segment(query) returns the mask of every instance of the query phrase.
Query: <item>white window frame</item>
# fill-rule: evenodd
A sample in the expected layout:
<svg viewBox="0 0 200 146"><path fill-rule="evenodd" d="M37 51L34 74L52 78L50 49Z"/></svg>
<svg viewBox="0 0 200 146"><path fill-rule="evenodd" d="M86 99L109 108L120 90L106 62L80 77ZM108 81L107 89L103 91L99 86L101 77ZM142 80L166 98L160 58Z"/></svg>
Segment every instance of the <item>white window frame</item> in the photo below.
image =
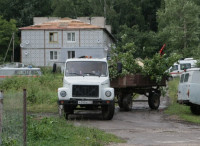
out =
<svg viewBox="0 0 200 146"><path fill-rule="evenodd" d="M58 51L50 51L50 61L53 61L58 60ZM52 55L51 56L51 54L52 54Z"/></svg>
<svg viewBox="0 0 200 146"><path fill-rule="evenodd" d="M67 32L67 42L73 42L71 43L76 42L76 33L74 32ZM73 37L73 35L74 35L74 36Z"/></svg>
<svg viewBox="0 0 200 146"><path fill-rule="evenodd" d="M49 32L49 42L52 43L58 43L58 32ZM54 35L51 35L52 34ZM51 39L51 37L52 37L52 38Z"/></svg>

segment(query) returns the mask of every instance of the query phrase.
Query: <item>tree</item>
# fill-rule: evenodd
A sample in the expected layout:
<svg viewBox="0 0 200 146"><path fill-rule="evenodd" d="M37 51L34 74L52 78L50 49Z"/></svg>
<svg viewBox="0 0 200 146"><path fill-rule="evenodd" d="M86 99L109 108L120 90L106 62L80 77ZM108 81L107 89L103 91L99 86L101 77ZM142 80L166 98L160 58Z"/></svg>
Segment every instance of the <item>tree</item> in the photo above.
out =
<svg viewBox="0 0 200 146"><path fill-rule="evenodd" d="M11 19L15 19L17 23L16 23L18 27L26 26L34 24L33 23L33 17L39 16L42 17L51 15L52 11L51 6L51 1L53 0L13 0L0 0L0 15L1 15L8 21Z"/></svg>
<svg viewBox="0 0 200 146"><path fill-rule="evenodd" d="M151 57L157 52L159 52L159 50L163 44L162 45L159 38L158 38L156 33L152 31L142 31L138 28L140 27L136 25L131 28L130 28L125 25L123 27L122 25L120 31L119 36L121 36L118 43L119 46L122 47L128 43L134 43L135 45L135 50L134 57L137 58L137 57L142 58Z"/></svg>
<svg viewBox="0 0 200 146"><path fill-rule="evenodd" d="M15 33L15 45L18 45L19 43L16 33L17 31L16 25L16 21L13 19L9 20L11 21L6 21L1 15L0 17L0 39L1 37L0 42L0 60L1 58L0 62L2 62L4 57L5 57L6 52L11 38L13 33ZM12 53L11 50L9 50L8 55L6 59L9 60L11 56Z"/></svg>
<svg viewBox="0 0 200 146"><path fill-rule="evenodd" d="M200 11L200 7L197 5L191 0L175 0L171 1L165 0L165 8L158 11L157 14L158 27L159 31L158 35L162 42L167 44L167 51L172 52L176 52L180 53L185 57L190 57L194 55L194 50L198 47L199 43L200 28L199 25L200 21L199 17Z"/></svg>

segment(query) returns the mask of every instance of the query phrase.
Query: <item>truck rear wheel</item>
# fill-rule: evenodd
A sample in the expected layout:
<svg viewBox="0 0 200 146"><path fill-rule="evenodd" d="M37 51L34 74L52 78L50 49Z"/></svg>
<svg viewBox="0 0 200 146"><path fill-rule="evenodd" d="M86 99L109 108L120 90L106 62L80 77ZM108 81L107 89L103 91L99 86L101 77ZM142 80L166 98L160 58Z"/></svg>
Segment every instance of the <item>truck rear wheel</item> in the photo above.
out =
<svg viewBox="0 0 200 146"><path fill-rule="evenodd" d="M192 113L196 115L200 115L200 105L198 105L192 104L191 106L190 104L190 109Z"/></svg>
<svg viewBox="0 0 200 146"><path fill-rule="evenodd" d="M160 102L160 96L161 96L159 92L152 92L148 93L150 94L148 98L148 103L150 108L154 110L157 110L159 108Z"/></svg>
<svg viewBox="0 0 200 146"><path fill-rule="evenodd" d="M66 120L68 120L68 118L69 114L73 114L74 112L74 108L73 107L68 105L64 105L64 115Z"/></svg>
<svg viewBox="0 0 200 146"><path fill-rule="evenodd" d="M132 110L132 94L127 94L123 99L123 107L125 111L129 111Z"/></svg>
<svg viewBox="0 0 200 146"><path fill-rule="evenodd" d="M108 105L106 105L102 106L102 116L104 120L111 120L113 117L115 110L115 102L113 101Z"/></svg>
<svg viewBox="0 0 200 146"><path fill-rule="evenodd" d="M123 102L122 93L119 93L117 96L118 104L120 108L123 108Z"/></svg>

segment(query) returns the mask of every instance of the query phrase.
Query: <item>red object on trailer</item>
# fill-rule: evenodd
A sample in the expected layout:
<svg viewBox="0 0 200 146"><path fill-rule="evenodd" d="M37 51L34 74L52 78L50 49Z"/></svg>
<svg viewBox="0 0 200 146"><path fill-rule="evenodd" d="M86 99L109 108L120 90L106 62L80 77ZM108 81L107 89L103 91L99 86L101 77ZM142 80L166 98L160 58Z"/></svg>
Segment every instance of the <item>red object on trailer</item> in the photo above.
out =
<svg viewBox="0 0 200 146"><path fill-rule="evenodd" d="M164 51L163 51L166 46L166 44L164 44L160 50L160 52L159 50L160 56L164 55Z"/></svg>

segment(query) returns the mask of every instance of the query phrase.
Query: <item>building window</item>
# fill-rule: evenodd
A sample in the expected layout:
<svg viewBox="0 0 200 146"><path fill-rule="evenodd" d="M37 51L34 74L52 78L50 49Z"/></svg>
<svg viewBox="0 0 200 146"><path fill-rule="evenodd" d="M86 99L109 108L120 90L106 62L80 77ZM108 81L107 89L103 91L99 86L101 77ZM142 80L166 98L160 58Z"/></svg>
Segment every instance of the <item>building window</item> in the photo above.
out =
<svg viewBox="0 0 200 146"><path fill-rule="evenodd" d="M55 43L58 42L58 33L56 32L50 32L49 35L49 42Z"/></svg>
<svg viewBox="0 0 200 146"><path fill-rule="evenodd" d="M57 60L58 56L57 58L57 51L50 51L50 60Z"/></svg>
<svg viewBox="0 0 200 146"><path fill-rule="evenodd" d="M75 42L75 32L70 32L72 33L67 33L67 41L71 42Z"/></svg>
<svg viewBox="0 0 200 146"><path fill-rule="evenodd" d="M75 51L68 51L68 59L71 58L75 58Z"/></svg>

